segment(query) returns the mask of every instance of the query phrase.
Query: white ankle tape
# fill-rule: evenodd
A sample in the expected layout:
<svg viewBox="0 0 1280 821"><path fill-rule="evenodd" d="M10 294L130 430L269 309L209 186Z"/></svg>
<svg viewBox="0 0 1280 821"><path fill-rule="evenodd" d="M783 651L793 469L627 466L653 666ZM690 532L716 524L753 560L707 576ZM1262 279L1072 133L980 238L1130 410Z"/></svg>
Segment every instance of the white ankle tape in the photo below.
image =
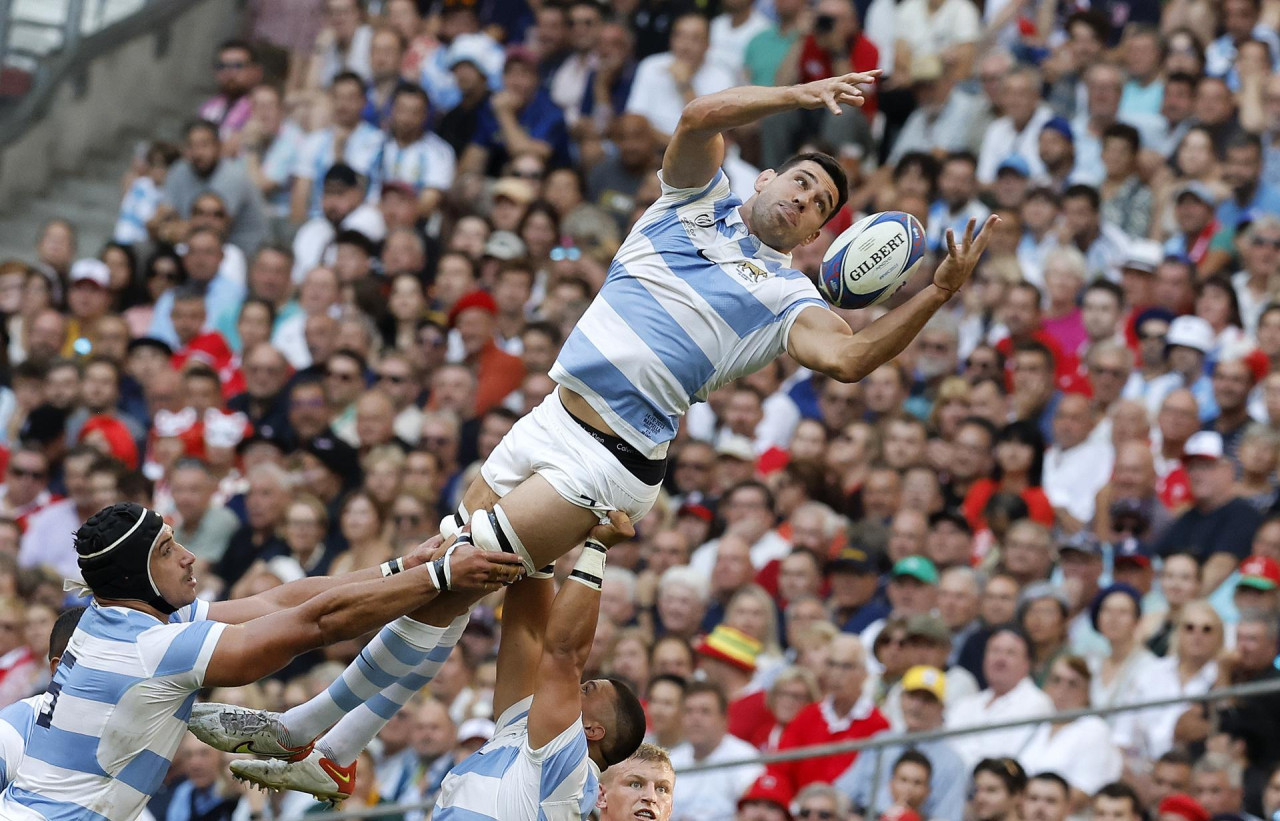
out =
<svg viewBox="0 0 1280 821"><path fill-rule="evenodd" d="M602 590L605 563L606 549L601 543L588 539L568 578L599 591Z"/></svg>

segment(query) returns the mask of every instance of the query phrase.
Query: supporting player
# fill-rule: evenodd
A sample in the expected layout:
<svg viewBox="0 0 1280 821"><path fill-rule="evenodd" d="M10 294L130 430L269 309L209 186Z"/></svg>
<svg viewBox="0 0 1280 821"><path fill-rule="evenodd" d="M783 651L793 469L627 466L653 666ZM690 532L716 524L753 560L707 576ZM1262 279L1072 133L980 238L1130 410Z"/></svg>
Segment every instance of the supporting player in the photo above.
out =
<svg viewBox="0 0 1280 821"><path fill-rule="evenodd" d="M596 805L601 821L634 821L645 817L654 821L670 821L673 811L675 775L668 753L656 744L644 743L626 760L608 769L601 779L600 792Z"/></svg>
<svg viewBox="0 0 1280 821"><path fill-rule="evenodd" d="M15 702L0 710L0 791L11 782L24 756L27 740L44 697L42 693ZM51 629L48 658L50 674L55 673L68 642L86 608L74 607L59 615Z"/></svg>
<svg viewBox="0 0 1280 821"><path fill-rule="evenodd" d="M182 737L197 689L207 686L236 686L255 681L281 667L297 654L361 635L420 606L455 585L494 591L517 576L520 566L509 558L464 545L450 551L419 549L406 570L403 562L345 579L327 580L221 612L235 614L264 613L235 625L208 620L213 608L195 601L194 555L177 543L157 513L132 503L120 503L97 512L75 533L78 564L94 599L78 625L34 717L22 761L0 797L0 817L10 821L51 818L86 818L127 821L136 817L159 786ZM287 608L270 611L268 601L289 601L302 593L323 589L319 594ZM407 635L396 647L410 646L414 625L396 622Z"/></svg>
<svg viewBox="0 0 1280 821"><path fill-rule="evenodd" d="M857 334L827 306L805 274L788 268L791 249L814 240L847 199L847 181L837 161L825 154L803 154L757 177L754 195L744 203L732 195L721 165L725 153L721 132L791 109L862 105L859 85L876 79L872 71L783 88L744 87L702 97L688 104L663 158L662 195L639 220L616 255L605 284L567 340L551 373L560 387L507 433L465 494L461 508L441 523L446 538L468 526L476 546L520 556L527 574L538 575L617 510L636 522L652 508L665 473L667 448L685 411L720 385L759 369L785 351L805 366L842 381L855 381L901 352L929 319L970 277L991 233L970 223L959 245L948 231L948 252L928 287ZM225 751L257 738L256 752L305 745L332 725L331 756L321 750L294 767L273 770L271 788L341 791L362 734L372 740L373 714L385 721L424 681L421 676L396 677L385 670L383 697L339 687L281 716L217 704L191 728L206 742ZM412 617L447 630L436 648L445 651L464 627L468 599L445 595ZM357 733L344 716L365 715ZM376 680L349 667L347 674Z"/></svg>
<svg viewBox="0 0 1280 821"><path fill-rule="evenodd" d="M606 546L592 538L558 594L551 578L528 578L510 587L504 603L504 627L498 654L494 709L499 716L493 738L446 775L433 815L435 821L467 820L528 821L587 817L595 803L600 772L626 759L640 745L646 724L642 705L628 686L614 679L581 680L596 628ZM258 785L275 786L306 770L305 763L277 760L233 761L232 772ZM633 533L629 524L613 515L620 528L596 527L591 534L612 544Z"/></svg>

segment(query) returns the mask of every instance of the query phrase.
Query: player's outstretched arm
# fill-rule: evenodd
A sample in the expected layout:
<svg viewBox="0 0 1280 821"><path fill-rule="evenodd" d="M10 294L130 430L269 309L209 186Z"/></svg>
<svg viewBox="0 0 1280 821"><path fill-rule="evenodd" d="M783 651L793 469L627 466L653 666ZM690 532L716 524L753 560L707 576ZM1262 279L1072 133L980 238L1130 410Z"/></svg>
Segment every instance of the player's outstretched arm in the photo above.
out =
<svg viewBox="0 0 1280 821"><path fill-rule="evenodd" d="M251 683L279 669L298 654L362 635L418 608L435 597L441 589L481 589L493 591L516 578L523 568L515 555L486 551L469 544L459 546L450 556L390 576L339 585L299 605L226 628L216 645L204 684L208 686L236 686ZM447 565L449 583L437 582Z"/></svg>
<svg viewBox="0 0 1280 821"><path fill-rule="evenodd" d="M947 231L948 254L935 272L933 282L905 303L892 310L855 335L846 322L833 312L817 308L804 308L792 327L788 339L788 353L800 364L843 382L856 382L901 353L927 322L959 289L969 278L986 247L999 218L993 215L987 219L979 233L975 236L976 221L970 219L959 247L951 230Z"/></svg>
<svg viewBox="0 0 1280 821"><path fill-rule="evenodd" d="M552 578L525 578L512 585L504 595L502 633L497 658L496 681L493 698L493 715L498 717L511 705L534 693L535 680L534 675L542 654L544 636L556 596L555 583Z"/></svg>
<svg viewBox="0 0 1280 821"><path fill-rule="evenodd" d="M842 114L841 105L861 106L865 101L858 85L873 82L880 70L863 73L853 73L799 85L776 87L743 86L696 98L685 107L663 158L663 179L668 185L678 188L699 188L709 183L723 162L724 152L723 131L751 123L773 114L796 109L813 109L825 107L837 115Z"/></svg>
<svg viewBox="0 0 1280 821"><path fill-rule="evenodd" d="M530 748L537 750L553 740L581 717L581 680L592 646L599 613L601 579L589 579L577 569L584 563L581 559L578 566L556 595L546 627L542 650L534 678L534 699L529 713L528 730ZM633 537L635 532L628 517L619 511L610 513L610 524L596 527L592 530L584 551L604 549ZM603 555L599 565L603 567Z"/></svg>
<svg viewBox="0 0 1280 821"><path fill-rule="evenodd" d="M297 606L339 585L371 581L382 577L381 567L373 567L337 576L322 576L300 579L246 598L212 603L209 609L209 619L228 624L241 624L279 611ZM442 556L445 548L444 540L437 535L416 547L401 558L403 570L412 569Z"/></svg>

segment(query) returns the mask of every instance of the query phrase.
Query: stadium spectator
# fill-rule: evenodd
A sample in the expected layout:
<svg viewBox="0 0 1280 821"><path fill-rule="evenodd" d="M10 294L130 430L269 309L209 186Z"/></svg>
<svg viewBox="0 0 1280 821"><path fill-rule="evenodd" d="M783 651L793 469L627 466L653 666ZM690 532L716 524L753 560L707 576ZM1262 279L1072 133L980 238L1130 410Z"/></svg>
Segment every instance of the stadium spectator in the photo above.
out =
<svg viewBox="0 0 1280 821"><path fill-rule="evenodd" d="M996 628L986 643L982 671L987 687L983 691L956 702L948 708L947 724L948 728L973 727L998 720L1045 715L1052 711L1052 700L1037 688L1030 678L1032 646L1025 634L1012 627ZM966 763L1001 754L1015 754L1024 747L1031 733L1025 728L1014 728L973 733L956 737L955 746Z"/></svg>
<svg viewBox="0 0 1280 821"><path fill-rule="evenodd" d="M686 741L671 751L672 764L677 770L698 763L741 761L752 757L755 747L727 733L728 702L721 688L711 683L693 682L686 688L683 713ZM692 773L683 778L681 791L676 794L674 818L693 817L729 821L734 819L738 800L763 771L760 765L744 765L705 773Z"/></svg>

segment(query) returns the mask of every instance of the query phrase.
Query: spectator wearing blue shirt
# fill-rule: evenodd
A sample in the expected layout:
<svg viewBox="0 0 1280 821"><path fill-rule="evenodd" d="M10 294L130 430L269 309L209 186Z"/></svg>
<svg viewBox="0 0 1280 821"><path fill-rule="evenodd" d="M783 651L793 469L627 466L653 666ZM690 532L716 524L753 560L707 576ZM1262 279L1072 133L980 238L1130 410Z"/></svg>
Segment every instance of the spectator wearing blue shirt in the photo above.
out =
<svg viewBox="0 0 1280 821"><path fill-rule="evenodd" d="M608 23L601 26L596 51L596 64L587 77L584 92L578 106L581 118L591 122L596 133L603 134L614 118L623 112L630 94L637 64L633 55L633 37L626 27L617 23Z"/></svg>
<svg viewBox="0 0 1280 821"><path fill-rule="evenodd" d="M1257 134L1239 133L1227 143L1222 168L1222 176L1225 183L1231 187L1233 193L1218 205L1216 213L1218 224L1233 236L1241 218L1246 212L1280 214L1280 192L1261 180L1263 160L1262 144Z"/></svg>
<svg viewBox="0 0 1280 821"><path fill-rule="evenodd" d="M460 165L460 172L498 176L508 159L518 154L532 153L546 160L549 165L565 165L569 159L568 134L563 114L539 85L537 56L524 47L515 46L508 49L503 75L503 90L492 95L480 110L473 140L464 153Z"/></svg>
<svg viewBox="0 0 1280 821"><path fill-rule="evenodd" d="M1280 38L1274 30L1260 21L1261 0L1225 0L1221 5L1221 21L1224 33L1205 48L1205 73L1214 77L1225 77L1234 71L1239 45L1246 40L1252 39L1265 43L1271 54L1272 64L1280 60Z"/></svg>

